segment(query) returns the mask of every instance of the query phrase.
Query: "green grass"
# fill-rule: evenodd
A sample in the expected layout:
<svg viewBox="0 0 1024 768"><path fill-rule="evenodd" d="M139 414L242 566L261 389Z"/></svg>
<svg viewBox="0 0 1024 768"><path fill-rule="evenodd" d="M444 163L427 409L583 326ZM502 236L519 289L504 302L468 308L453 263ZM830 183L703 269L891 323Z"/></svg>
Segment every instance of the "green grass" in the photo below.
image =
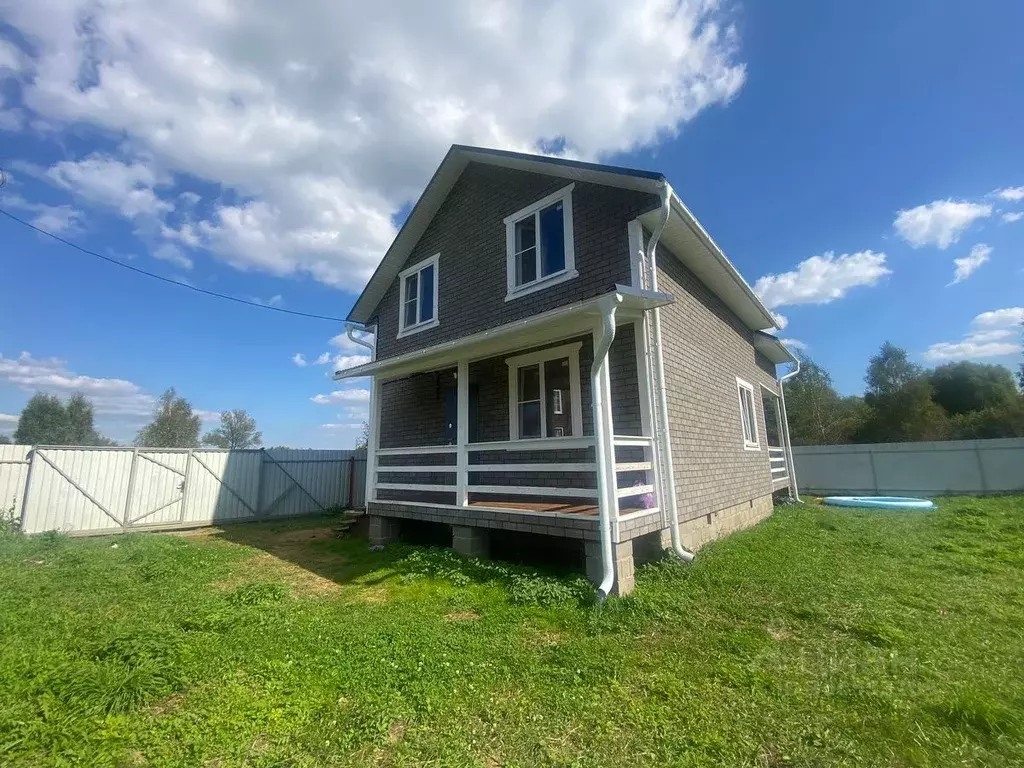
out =
<svg viewBox="0 0 1024 768"><path fill-rule="evenodd" d="M208 536L135 535L98 539L0 536L0 764L114 766L841 766L1024 765L1024 500L1020 498L946 499L934 513L893 513L797 506L782 508L761 526L705 548L690 568L666 561L640 570L635 595L596 607L577 578L549 576L497 564L463 562L448 553L395 546L374 554L360 541L305 534L330 520L239 526Z"/></svg>

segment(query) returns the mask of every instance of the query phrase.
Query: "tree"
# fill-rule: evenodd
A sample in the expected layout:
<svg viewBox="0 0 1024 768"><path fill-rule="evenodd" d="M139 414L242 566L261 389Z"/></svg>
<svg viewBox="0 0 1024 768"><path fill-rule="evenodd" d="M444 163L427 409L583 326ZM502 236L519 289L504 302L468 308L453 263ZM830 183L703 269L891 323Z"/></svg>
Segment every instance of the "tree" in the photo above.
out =
<svg viewBox="0 0 1024 768"><path fill-rule="evenodd" d="M94 418L93 406L83 394L75 394L65 404L57 396L38 393L31 398L22 411L14 437L16 443L28 445L104 445L110 442L96 432L93 422Z"/></svg>
<svg viewBox="0 0 1024 768"><path fill-rule="evenodd" d="M946 412L932 400L933 390L923 369L909 361L908 352L886 341L878 353L870 359L867 372L865 402L870 407L870 415L854 436L856 442L887 442L941 440L949 438L950 426Z"/></svg>
<svg viewBox="0 0 1024 768"><path fill-rule="evenodd" d="M262 445L262 434L256 430L255 420L243 409L221 412L221 425L204 436L203 443L207 445L229 450L257 448Z"/></svg>
<svg viewBox="0 0 1024 768"><path fill-rule="evenodd" d="M1006 404L1018 396L1016 385L1011 371L1004 366L983 364L963 361L939 366L928 377L933 389L933 399L951 415L964 414Z"/></svg>
<svg viewBox="0 0 1024 768"><path fill-rule="evenodd" d="M833 444L849 442L851 436L864 418L864 404L860 397L841 398L835 390L828 372L808 358L802 362L800 372L784 384L788 416L792 443L798 445L812 445Z"/></svg>
<svg viewBox="0 0 1024 768"><path fill-rule="evenodd" d="M369 437L369 426L368 422L364 421L361 426L360 436L357 439L353 450L365 452L368 449Z"/></svg>
<svg viewBox="0 0 1024 768"><path fill-rule="evenodd" d="M7 445L12 444L12 438L6 435L0 435L0 445Z"/></svg>
<svg viewBox="0 0 1024 768"><path fill-rule="evenodd" d="M199 447L200 417L194 414L190 403L183 398L177 397L176 391L173 387L166 390L160 398L154 413L154 420L141 430L135 440L135 444L140 447L193 448Z"/></svg>

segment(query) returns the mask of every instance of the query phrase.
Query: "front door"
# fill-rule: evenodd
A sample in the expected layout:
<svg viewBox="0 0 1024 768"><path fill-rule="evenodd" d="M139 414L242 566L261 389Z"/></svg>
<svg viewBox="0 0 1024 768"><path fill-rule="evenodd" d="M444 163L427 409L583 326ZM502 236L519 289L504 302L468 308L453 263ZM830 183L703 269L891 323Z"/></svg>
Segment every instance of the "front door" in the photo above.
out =
<svg viewBox="0 0 1024 768"><path fill-rule="evenodd" d="M445 439L446 444L457 444L458 399L456 387L449 387L444 392L444 405ZM469 388L469 441L473 442L477 440L478 384L472 383Z"/></svg>

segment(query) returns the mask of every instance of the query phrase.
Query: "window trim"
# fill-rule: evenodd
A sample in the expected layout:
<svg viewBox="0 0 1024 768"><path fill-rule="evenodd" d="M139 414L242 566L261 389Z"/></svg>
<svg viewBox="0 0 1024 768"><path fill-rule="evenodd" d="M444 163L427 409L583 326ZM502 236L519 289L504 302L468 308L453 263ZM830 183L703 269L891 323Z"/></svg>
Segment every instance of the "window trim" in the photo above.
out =
<svg viewBox="0 0 1024 768"><path fill-rule="evenodd" d="M569 440L583 436L582 419L581 384L579 356L582 342L575 342L505 359L509 371L508 379L509 395L509 440L513 441L522 439ZM555 436L547 436L547 419L544 383L544 362L568 357L569 361L572 435L559 437ZM518 405L518 394L519 368L540 363L541 425L541 436L537 438L521 438L519 434Z"/></svg>
<svg viewBox="0 0 1024 768"><path fill-rule="evenodd" d="M411 266L400 272L398 277L400 290L398 312L398 327L397 338L401 339L407 336L439 326L438 290L439 286L439 262L440 252ZM434 269L433 294L433 319L416 323L410 326L405 326L406 282L406 278L420 272L432 265ZM417 317L419 313L420 291L421 282L418 277L417 287Z"/></svg>
<svg viewBox="0 0 1024 768"><path fill-rule="evenodd" d="M507 289L506 302L539 291L575 278L579 275L575 265L572 204L572 193L576 183L571 183L507 217L503 220L506 226L506 285ZM533 281L520 286L515 285L515 224L530 216L537 216L541 210L559 202L563 203L563 230L565 265L563 269L550 275L541 277L539 268L538 277ZM537 229L538 264L540 264L540 228L538 220Z"/></svg>
<svg viewBox="0 0 1024 768"><path fill-rule="evenodd" d="M754 396L754 386L745 380L736 377L738 403L740 408L740 421L742 438L745 450L760 451L759 433L757 419L756 399ZM750 395L750 401L752 421L752 430L754 437L754 441L748 441L746 431L743 426L744 416L744 402L742 393L745 389Z"/></svg>

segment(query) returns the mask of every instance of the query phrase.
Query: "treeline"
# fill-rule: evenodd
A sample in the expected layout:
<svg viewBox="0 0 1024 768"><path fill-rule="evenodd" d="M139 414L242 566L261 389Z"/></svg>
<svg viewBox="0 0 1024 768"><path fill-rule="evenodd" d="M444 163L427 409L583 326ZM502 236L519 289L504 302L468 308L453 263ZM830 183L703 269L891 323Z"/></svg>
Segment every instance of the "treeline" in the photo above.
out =
<svg viewBox="0 0 1024 768"><path fill-rule="evenodd" d="M157 448L197 448L201 445L226 449L259 448L262 444L262 434L257 430L255 421L246 411L239 409L221 412L219 426L201 437L201 419L187 399L178 396L174 387L163 392L155 408L152 421L140 430L134 441L135 446ZM22 411L13 437L15 443L25 445L108 446L118 444L98 433L94 425L94 406L85 395L76 394L64 401L57 396L37 393L28 402ZM0 441L9 442L0 435Z"/></svg>
<svg viewBox="0 0 1024 768"><path fill-rule="evenodd" d="M933 369L926 369L911 362L906 351L887 342L869 362L865 378L866 387L864 396L841 397L833 386L829 373L811 360L803 360L800 373L784 385L792 441L793 445L811 445L1024 437L1024 399L1010 370L1003 366L964 362L949 363ZM1023 365L1020 377L1024 387L1024 369Z"/></svg>

